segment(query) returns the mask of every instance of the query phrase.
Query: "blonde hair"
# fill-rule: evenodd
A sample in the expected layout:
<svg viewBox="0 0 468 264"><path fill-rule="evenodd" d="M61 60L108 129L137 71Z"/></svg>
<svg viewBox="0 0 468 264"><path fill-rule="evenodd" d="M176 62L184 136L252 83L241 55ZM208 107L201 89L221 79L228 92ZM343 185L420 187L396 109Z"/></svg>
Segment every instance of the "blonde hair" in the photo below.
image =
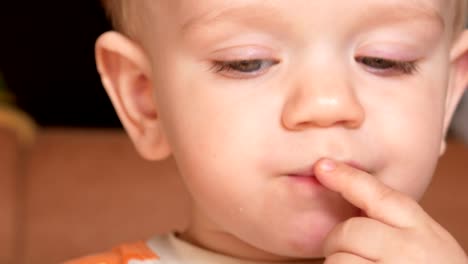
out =
<svg viewBox="0 0 468 264"><path fill-rule="evenodd" d="M457 0L456 2L456 6L455 6L457 13L456 11L454 23L455 27L455 32L459 32L463 30L467 25L468 15L468 0Z"/></svg>
<svg viewBox="0 0 468 264"><path fill-rule="evenodd" d="M106 12L107 17L109 18L114 28L115 29L119 31L124 31L123 26L128 18L127 17L124 13L124 9L123 2L126 0L101 0L101 3L103 7Z"/></svg>
<svg viewBox="0 0 468 264"><path fill-rule="evenodd" d="M135 31L130 20L131 15L136 7L135 7L134 3L141 0L100 0L104 8L109 19L110 19L115 30L128 35L132 35L135 34ZM456 0L455 4L456 12L454 20L454 26L455 32L461 32L466 25L468 16L468 0Z"/></svg>

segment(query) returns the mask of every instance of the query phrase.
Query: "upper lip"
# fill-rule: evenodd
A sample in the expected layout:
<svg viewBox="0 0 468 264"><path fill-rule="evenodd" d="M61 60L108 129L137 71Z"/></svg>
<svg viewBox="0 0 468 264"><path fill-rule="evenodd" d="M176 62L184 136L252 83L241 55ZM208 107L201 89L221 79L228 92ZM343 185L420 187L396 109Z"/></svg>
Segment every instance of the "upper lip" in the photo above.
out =
<svg viewBox="0 0 468 264"><path fill-rule="evenodd" d="M312 164L314 165L309 166L305 169L300 169L292 173L288 174L288 176L307 177L313 177L315 176L314 169L316 163ZM351 160L349 161L345 161L344 163L351 167L365 172L370 173L370 170L366 169L363 165L356 161Z"/></svg>

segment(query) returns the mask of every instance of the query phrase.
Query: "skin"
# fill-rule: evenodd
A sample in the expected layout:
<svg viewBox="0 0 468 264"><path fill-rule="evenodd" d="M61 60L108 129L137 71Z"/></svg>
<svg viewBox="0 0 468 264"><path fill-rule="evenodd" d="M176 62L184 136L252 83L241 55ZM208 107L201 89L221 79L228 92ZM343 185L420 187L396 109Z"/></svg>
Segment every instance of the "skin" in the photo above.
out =
<svg viewBox="0 0 468 264"><path fill-rule="evenodd" d="M138 28L144 32L131 39L113 31L101 36L96 45L97 64L104 85L126 129L142 156L151 160L174 157L193 202L190 226L179 236L187 241L214 251L244 259L274 261L305 259L328 263L467 263L466 255L451 235L430 218L417 204L431 180L437 161L445 148L444 137L454 110L468 83L468 33L453 31L454 7L447 0L390 1L384 0L326 1L316 0L272 1L248 0L225 1L203 0L149 1L141 12L152 13ZM322 184L305 183L290 175L308 171ZM320 165L323 158L333 162L335 170L323 170ZM410 5L424 7L424 12L409 9ZM238 61L248 61L242 69Z"/></svg>

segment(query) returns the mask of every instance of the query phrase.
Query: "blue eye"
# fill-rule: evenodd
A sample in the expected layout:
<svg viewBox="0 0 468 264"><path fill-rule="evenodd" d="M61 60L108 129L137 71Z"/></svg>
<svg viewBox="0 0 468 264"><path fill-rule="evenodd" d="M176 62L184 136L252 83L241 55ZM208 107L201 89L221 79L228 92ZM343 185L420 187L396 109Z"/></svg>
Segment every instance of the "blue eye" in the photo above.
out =
<svg viewBox="0 0 468 264"><path fill-rule="evenodd" d="M356 61L370 68L375 71L381 72L396 71L405 74L412 74L418 70L416 62L412 61L398 61L380 58L374 57L357 57Z"/></svg>
<svg viewBox="0 0 468 264"><path fill-rule="evenodd" d="M257 76L263 73L271 67L279 63L279 61L274 60L256 59L251 60L247 60L227 61L215 61L213 64L212 70L217 73L221 73L227 77L238 78L249 78Z"/></svg>

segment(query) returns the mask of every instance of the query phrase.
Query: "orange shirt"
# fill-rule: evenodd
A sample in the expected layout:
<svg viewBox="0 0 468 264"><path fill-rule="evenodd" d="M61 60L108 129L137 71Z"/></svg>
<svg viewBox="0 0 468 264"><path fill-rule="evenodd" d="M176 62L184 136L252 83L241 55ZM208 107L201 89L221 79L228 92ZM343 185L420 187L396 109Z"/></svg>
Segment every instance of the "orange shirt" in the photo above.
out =
<svg viewBox="0 0 468 264"><path fill-rule="evenodd" d="M159 263L159 256L154 253L147 245L145 242L138 242L138 243L122 245L115 248L110 252L102 254L90 256L71 261L66 262L63 264L141 264L148 264Z"/></svg>

